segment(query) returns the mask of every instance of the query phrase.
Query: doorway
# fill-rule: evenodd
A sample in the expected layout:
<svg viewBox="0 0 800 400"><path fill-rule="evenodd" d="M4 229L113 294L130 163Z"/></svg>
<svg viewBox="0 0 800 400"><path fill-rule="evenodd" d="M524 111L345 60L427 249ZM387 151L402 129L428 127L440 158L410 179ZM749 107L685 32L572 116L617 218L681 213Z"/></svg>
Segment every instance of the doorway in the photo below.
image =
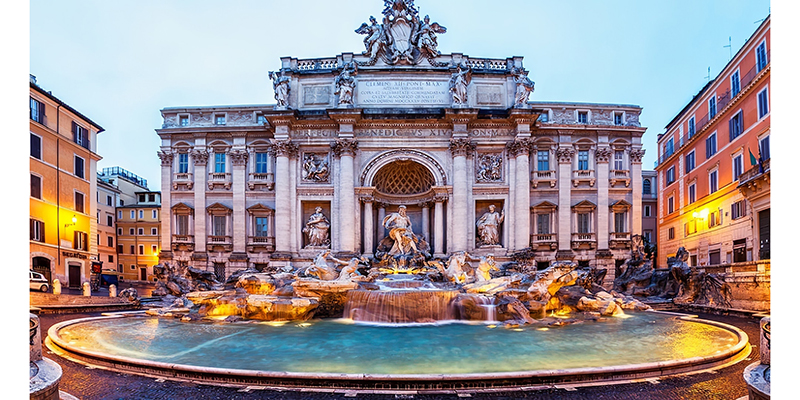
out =
<svg viewBox="0 0 800 400"><path fill-rule="evenodd" d="M145 267L140 267L140 280L145 281L147 280L147 268Z"/></svg>
<svg viewBox="0 0 800 400"><path fill-rule="evenodd" d="M48 282L52 282L50 260L44 257L33 257L32 262L32 271L40 273L47 279Z"/></svg>
<svg viewBox="0 0 800 400"><path fill-rule="evenodd" d="M69 278L68 287L71 288L81 288L81 265L76 263L68 263L68 274Z"/></svg>
<svg viewBox="0 0 800 400"><path fill-rule="evenodd" d="M762 211L758 212L759 240L759 259L770 259L770 208Z"/></svg>

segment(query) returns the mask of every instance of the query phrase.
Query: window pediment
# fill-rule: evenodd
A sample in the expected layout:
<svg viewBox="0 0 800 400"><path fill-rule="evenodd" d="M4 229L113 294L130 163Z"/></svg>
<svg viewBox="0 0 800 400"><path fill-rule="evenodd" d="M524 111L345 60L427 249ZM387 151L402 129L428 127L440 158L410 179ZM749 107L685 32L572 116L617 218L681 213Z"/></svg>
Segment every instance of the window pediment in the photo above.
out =
<svg viewBox="0 0 800 400"><path fill-rule="evenodd" d="M595 210L597 206L593 203L587 200L584 200L572 206L573 213L574 212L588 212L593 211Z"/></svg>
<svg viewBox="0 0 800 400"><path fill-rule="evenodd" d="M222 204L218 203L214 203L206 208L207 212L212 215L228 215L232 214L232 209Z"/></svg>

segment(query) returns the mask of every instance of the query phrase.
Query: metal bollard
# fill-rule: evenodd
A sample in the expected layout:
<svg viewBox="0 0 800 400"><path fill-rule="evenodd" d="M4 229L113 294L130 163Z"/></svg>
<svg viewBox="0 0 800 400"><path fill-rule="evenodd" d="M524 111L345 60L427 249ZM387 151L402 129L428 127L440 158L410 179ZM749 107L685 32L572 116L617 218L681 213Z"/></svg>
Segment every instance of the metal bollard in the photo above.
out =
<svg viewBox="0 0 800 400"><path fill-rule="evenodd" d="M91 290L90 283L88 282L84 282L83 285L83 296L91 296Z"/></svg>
<svg viewBox="0 0 800 400"><path fill-rule="evenodd" d="M117 289L116 285L112 284L110 285L109 286L109 297L117 297Z"/></svg>
<svg viewBox="0 0 800 400"><path fill-rule="evenodd" d="M56 295L60 295L62 289L60 280L56 278L56 279L53 280L53 294Z"/></svg>

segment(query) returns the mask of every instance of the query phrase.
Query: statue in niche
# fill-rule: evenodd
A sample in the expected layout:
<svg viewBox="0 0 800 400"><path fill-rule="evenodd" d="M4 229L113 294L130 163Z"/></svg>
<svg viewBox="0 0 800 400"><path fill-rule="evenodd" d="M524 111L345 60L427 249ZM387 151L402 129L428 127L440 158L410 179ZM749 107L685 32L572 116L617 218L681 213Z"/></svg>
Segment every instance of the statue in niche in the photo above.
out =
<svg viewBox="0 0 800 400"><path fill-rule="evenodd" d="M472 73L471 68L464 69L459 65L456 72L452 74L449 86L449 91L451 92L454 106L467 106L467 88L471 81Z"/></svg>
<svg viewBox="0 0 800 400"><path fill-rule="evenodd" d="M389 237L394 240L394 244L389 252L390 255L406 254L418 252L416 244L416 238L412 230L412 226L410 218L406 214L406 207L402 205L398 207L398 212L386 216L382 222L383 226L389 230Z"/></svg>
<svg viewBox="0 0 800 400"><path fill-rule="evenodd" d="M370 16L370 21L371 25L364 23L354 32L365 35L364 44L366 49L362 54L369 57L371 63L374 62L381 51L385 46L385 32L382 24L378 24L374 16Z"/></svg>
<svg viewBox="0 0 800 400"><path fill-rule="evenodd" d="M358 72L356 63L349 62L343 69L340 74L336 77L335 82L336 89L335 94L339 96L338 104L340 107L353 106L353 95L356 83L355 76Z"/></svg>
<svg viewBox="0 0 800 400"><path fill-rule="evenodd" d="M327 217L322 213L323 209L320 207L316 207L315 212L310 216L303 229L303 231L307 236L309 244L305 247L326 247L330 245L329 233L330 223Z"/></svg>
<svg viewBox="0 0 800 400"><path fill-rule="evenodd" d="M274 72L269 72L270 79L273 80L273 84L275 95L277 102L275 109L288 109L290 86L290 82L291 78L285 75L285 73L282 69L279 74Z"/></svg>
<svg viewBox="0 0 800 400"><path fill-rule="evenodd" d="M530 95L534 90L535 84L532 80L528 78L528 71L521 69L516 69L515 83L516 83L515 103L514 108L522 108L527 106L527 102Z"/></svg>
<svg viewBox="0 0 800 400"><path fill-rule="evenodd" d="M476 224L478 232L478 246L491 245L499 245L500 241L500 226L504 220L504 210L498 213L494 205L490 205L487 212L482 215L478 220Z"/></svg>
<svg viewBox="0 0 800 400"><path fill-rule="evenodd" d="M502 155L495 155L485 154L480 156L478 163L477 181L490 182L502 180Z"/></svg>
<svg viewBox="0 0 800 400"><path fill-rule="evenodd" d="M303 180L317 182L327 182L329 177L329 170L327 157L318 158L313 154L305 154L304 156L302 176Z"/></svg>
<svg viewBox="0 0 800 400"><path fill-rule="evenodd" d="M437 57L440 53L437 48L438 44L436 34L441 34L446 33L446 28L436 23L430 23L430 19L428 15L426 15L421 23L418 24L417 32L415 33L413 42L424 56L430 59Z"/></svg>

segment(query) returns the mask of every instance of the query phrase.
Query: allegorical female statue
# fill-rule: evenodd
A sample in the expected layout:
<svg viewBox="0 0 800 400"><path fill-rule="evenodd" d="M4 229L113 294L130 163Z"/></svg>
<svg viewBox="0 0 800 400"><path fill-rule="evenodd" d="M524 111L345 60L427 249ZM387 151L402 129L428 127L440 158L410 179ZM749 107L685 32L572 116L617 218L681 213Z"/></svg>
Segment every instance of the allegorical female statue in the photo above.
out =
<svg viewBox="0 0 800 400"><path fill-rule="evenodd" d="M353 95L356 84L355 76L358 72L356 64L351 62L350 64L345 66L339 75L336 77L335 82L336 90L335 94L339 95L338 105L341 107L352 106L353 104Z"/></svg>
<svg viewBox="0 0 800 400"><path fill-rule="evenodd" d="M280 71L280 74L273 72L269 72L269 77L273 82L275 98L277 101L276 109L284 109L288 108L289 97L290 87L290 78L285 75L284 71Z"/></svg>
<svg viewBox="0 0 800 400"><path fill-rule="evenodd" d="M458 106L467 105L467 88L471 80L472 72L468 67L465 71L459 64L456 72L452 74L449 87L449 91L452 93L453 105Z"/></svg>
<svg viewBox="0 0 800 400"><path fill-rule="evenodd" d="M477 222L476 225L478 233L478 245L498 245L500 242L500 226L504 220L504 210L499 213L495 211L496 207L494 205L490 205L487 212L480 217Z"/></svg>
<svg viewBox="0 0 800 400"><path fill-rule="evenodd" d="M326 247L330 245L329 234L330 223L328 219L322 212L323 211L321 207L316 207L315 212L309 218L305 225L303 232L307 235L308 241L307 247Z"/></svg>

